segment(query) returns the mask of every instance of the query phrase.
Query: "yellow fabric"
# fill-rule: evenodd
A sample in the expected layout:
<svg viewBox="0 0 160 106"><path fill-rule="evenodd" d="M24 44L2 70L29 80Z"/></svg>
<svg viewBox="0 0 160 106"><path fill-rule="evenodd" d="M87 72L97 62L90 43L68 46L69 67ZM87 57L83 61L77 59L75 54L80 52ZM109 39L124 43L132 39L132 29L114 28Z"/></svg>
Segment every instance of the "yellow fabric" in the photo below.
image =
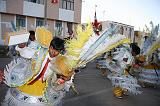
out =
<svg viewBox="0 0 160 106"><path fill-rule="evenodd" d="M124 75L129 75L128 71L126 70L124 70Z"/></svg>
<svg viewBox="0 0 160 106"><path fill-rule="evenodd" d="M123 91L122 88L118 87L115 87L113 90L114 95L117 97L118 97L122 96Z"/></svg>
<svg viewBox="0 0 160 106"><path fill-rule="evenodd" d="M37 28L36 29L36 39L41 46L47 48L49 47L50 43L53 38L52 33L48 30L43 27L39 27Z"/></svg>
<svg viewBox="0 0 160 106"><path fill-rule="evenodd" d="M32 60L31 63L32 63L31 67L33 74L33 75L37 74L35 70L34 69L36 65L36 61L34 60Z"/></svg>
<svg viewBox="0 0 160 106"><path fill-rule="evenodd" d="M146 69L155 69L153 68L157 69L160 69L160 66L157 66L153 64L154 65L151 64L149 64L143 67Z"/></svg>
<svg viewBox="0 0 160 106"><path fill-rule="evenodd" d="M45 88L46 83L41 81L42 80L38 80L32 85L28 85L26 84L22 86L18 87L19 90L27 94L34 96L42 96L44 94Z"/></svg>
<svg viewBox="0 0 160 106"><path fill-rule="evenodd" d="M58 70L57 69L58 73L62 74L67 77L67 76L71 76L73 73L72 68L69 63L70 62L68 58L67 60L67 57L63 56L58 56L56 59L55 64Z"/></svg>
<svg viewBox="0 0 160 106"><path fill-rule="evenodd" d="M78 26L76 30L77 35L76 38L66 41L66 45L67 49L66 47L67 54L65 55L70 56L75 58L73 60L71 57L69 63L66 64L71 64L69 65L73 68L76 66L79 59L79 56L81 52L81 50L84 45L88 40L90 37L92 33L92 24L90 24L92 23L88 24L85 30L82 29L82 26Z"/></svg>
<svg viewBox="0 0 160 106"><path fill-rule="evenodd" d="M6 34L5 32L4 40L4 44L7 45L9 44L9 37L10 39L8 31Z"/></svg>
<svg viewBox="0 0 160 106"><path fill-rule="evenodd" d="M146 59L147 58L143 55L140 55L138 58L139 61L144 62Z"/></svg>

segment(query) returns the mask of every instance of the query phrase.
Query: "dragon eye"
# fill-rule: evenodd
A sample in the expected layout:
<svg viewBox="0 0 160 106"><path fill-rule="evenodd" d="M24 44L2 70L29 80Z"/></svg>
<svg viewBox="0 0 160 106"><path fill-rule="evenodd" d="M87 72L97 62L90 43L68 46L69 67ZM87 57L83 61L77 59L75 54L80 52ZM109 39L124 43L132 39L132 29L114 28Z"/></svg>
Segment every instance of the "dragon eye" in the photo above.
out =
<svg viewBox="0 0 160 106"><path fill-rule="evenodd" d="M11 78L11 80L15 80L16 78L16 76L12 75Z"/></svg>

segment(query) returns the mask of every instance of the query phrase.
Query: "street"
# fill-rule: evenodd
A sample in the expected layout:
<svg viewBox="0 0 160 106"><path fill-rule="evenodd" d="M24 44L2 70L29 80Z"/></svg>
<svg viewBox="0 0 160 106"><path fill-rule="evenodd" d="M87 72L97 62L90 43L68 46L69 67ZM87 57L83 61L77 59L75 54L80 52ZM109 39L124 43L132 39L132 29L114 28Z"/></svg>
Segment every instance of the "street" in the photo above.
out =
<svg viewBox="0 0 160 106"><path fill-rule="evenodd" d="M71 89L67 94L64 100L63 106L160 106L160 88L142 88L143 93L139 95L134 95L124 96L123 99L118 99L113 96L111 83L107 78L102 76L99 70L95 68L95 63L93 62L94 63L89 63L86 68L81 70L81 72L76 75L75 78L74 82L79 93L77 96Z"/></svg>
<svg viewBox="0 0 160 106"><path fill-rule="evenodd" d="M142 88L143 93L139 95L134 95L124 96L123 99L118 99L113 96L111 83L110 82L107 78L108 77L103 77L98 69L96 69L94 61L90 63L86 65L88 66L84 69L80 69L82 70L78 73L76 75L74 80L75 86L78 92L78 94L77 94L71 90L66 94L66 96L63 101L63 106L160 106L160 88ZM0 91L0 101L1 103L3 99L7 90L7 86L5 84L1 84ZM4 58L0 58L0 67L3 68L5 67L5 64L9 63L10 59Z"/></svg>

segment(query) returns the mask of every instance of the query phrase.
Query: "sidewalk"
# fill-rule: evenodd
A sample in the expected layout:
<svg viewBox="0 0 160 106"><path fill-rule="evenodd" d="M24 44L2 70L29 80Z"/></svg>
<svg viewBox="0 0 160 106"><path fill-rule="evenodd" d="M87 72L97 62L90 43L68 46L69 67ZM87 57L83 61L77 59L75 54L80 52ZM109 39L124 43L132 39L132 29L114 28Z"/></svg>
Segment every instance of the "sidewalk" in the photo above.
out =
<svg viewBox="0 0 160 106"><path fill-rule="evenodd" d="M4 98L8 88L7 85L3 84L0 84L0 104ZM0 58L0 69L4 69L7 64L10 63L11 59L7 57L3 57L5 56L1 57Z"/></svg>

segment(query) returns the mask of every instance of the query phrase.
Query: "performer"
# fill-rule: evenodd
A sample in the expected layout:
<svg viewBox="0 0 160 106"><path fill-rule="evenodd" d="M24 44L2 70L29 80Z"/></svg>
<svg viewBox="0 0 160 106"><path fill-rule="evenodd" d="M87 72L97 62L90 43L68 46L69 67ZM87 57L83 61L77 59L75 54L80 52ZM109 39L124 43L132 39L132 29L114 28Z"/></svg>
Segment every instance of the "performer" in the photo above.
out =
<svg viewBox="0 0 160 106"><path fill-rule="evenodd" d="M159 56L160 50L158 49L152 53L150 57L152 57L147 59L149 60L144 60L142 65L138 65L140 66L139 68L140 72L139 77L139 81L142 86L142 87L151 86L156 88L159 84L160 86L160 63L159 65L160 60ZM141 60L140 57L139 60ZM147 62L148 61L150 62Z"/></svg>
<svg viewBox="0 0 160 106"><path fill-rule="evenodd" d="M4 71L4 75L5 81L4 81L7 85L11 87L8 91L2 104L0 105L5 106L47 106L49 105L54 106L58 106L62 105L62 99L65 93L64 88L65 81L69 81L71 74L65 74L68 72L62 72L58 70L57 72L56 67L54 67L54 62L56 61L56 57L59 56L61 51L64 50L64 42L61 38L54 37L50 44L49 43L51 39L47 39L48 41L49 42L45 42L46 39L43 39L39 38L38 40L41 45L41 48L36 52L35 53L34 58L30 59L23 58L19 58L11 62ZM2 79L3 74L0 74L0 79ZM44 47L48 47L49 45L49 49ZM47 34L47 38L49 38ZM27 53L23 55L27 55Z"/></svg>
<svg viewBox="0 0 160 106"><path fill-rule="evenodd" d="M153 62L148 63L145 56L141 55L140 55L137 60L137 65L136 63L137 67L136 70L135 70L132 72L134 76L135 76L137 77L139 82L142 87L151 86L157 87L155 86L158 85L159 81L159 77L158 74L159 76L159 71L157 71L159 66L152 61ZM137 70L138 74L136 72Z"/></svg>
<svg viewBox="0 0 160 106"><path fill-rule="evenodd" d="M137 85L137 80L128 73L129 68L132 64L134 60L134 56L138 55L140 52L140 48L134 44L132 44L130 49L129 45L123 45L118 48L116 48L116 51L112 53L112 60L110 59L106 59L106 66L112 73L108 75L108 77L111 81L113 86L114 86L113 92L115 97L120 98L122 98L123 94L126 94L126 91L128 91L134 94L136 94L140 93L139 89L137 89L141 86Z"/></svg>
<svg viewBox="0 0 160 106"><path fill-rule="evenodd" d="M31 30L30 32L29 30L30 36L29 34L28 47L29 47L36 50L39 48L39 45L37 41L36 40L35 32Z"/></svg>
<svg viewBox="0 0 160 106"><path fill-rule="evenodd" d="M103 76L107 76L108 71L107 68L105 64L106 64L106 60L107 58L111 58L111 57L108 52L106 53L105 53L96 59L96 68L100 69L100 71L102 75Z"/></svg>
<svg viewBox="0 0 160 106"><path fill-rule="evenodd" d="M150 86L157 87L159 84L160 86L160 63L159 65L160 59L160 37L158 37L159 25L158 25L154 27L153 23L151 22L152 29L142 37L144 37L145 38L144 42L142 42L141 50L142 48L141 57L139 59L140 61L143 56L144 60L142 66L141 64L139 69L141 70L139 76L139 80L142 86L145 87L148 85Z"/></svg>

